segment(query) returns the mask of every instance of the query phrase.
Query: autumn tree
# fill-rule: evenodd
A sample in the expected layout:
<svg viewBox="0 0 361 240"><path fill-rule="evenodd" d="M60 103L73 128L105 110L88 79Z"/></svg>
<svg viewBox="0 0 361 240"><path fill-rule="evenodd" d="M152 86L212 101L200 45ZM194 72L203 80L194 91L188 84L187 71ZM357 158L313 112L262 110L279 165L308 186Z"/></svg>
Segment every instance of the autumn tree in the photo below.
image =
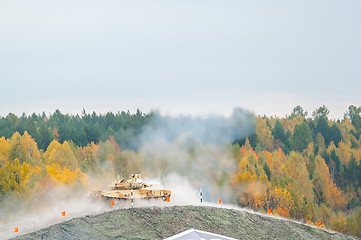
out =
<svg viewBox="0 0 361 240"><path fill-rule="evenodd" d="M25 162L24 161L21 165L19 160L16 158L12 161L7 161L4 165L4 166L0 168L0 196L9 192L21 192L21 191L25 193L26 188L25 188L28 175L29 175L31 169L30 165Z"/></svg>
<svg viewBox="0 0 361 240"><path fill-rule="evenodd" d="M292 197L290 193L287 189L283 189L276 186L272 187L268 186L263 194L258 194L252 202L253 209L262 210L265 212L267 212L269 208L273 213L276 213L284 217L289 217L290 212L294 207L294 202Z"/></svg>
<svg viewBox="0 0 361 240"><path fill-rule="evenodd" d="M76 152L76 156L80 161L81 169L94 171L96 167L97 159L96 155L97 157L98 146L92 142L92 143L84 147L78 147L77 151Z"/></svg>
<svg viewBox="0 0 361 240"><path fill-rule="evenodd" d="M278 151L274 151L272 154L272 162L270 165L271 174L272 178L276 177L281 178L286 176L285 168L288 160L286 155L285 155L281 149L278 149ZM270 157L266 158L269 159L270 159Z"/></svg>
<svg viewBox="0 0 361 240"><path fill-rule="evenodd" d="M256 128L256 132L258 140L264 150L272 151L273 149L273 137L270 129L266 122L266 120L259 118L257 118Z"/></svg>
<svg viewBox="0 0 361 240"><path fill-rule="evenodd" d="M286 170L287 176L289 176L293 178L300 187L302 191L301 193L300 191L300 196L304 196L308 203L313 203L314 197L312 189L312 183L310 179L309 178L309 174L307 170L306 162L300 154L293 152L291 152L287 163L286 164Z"/></svg>
<svg viewBox="0 0 361 240"><path fill-rule="evenodd" d="M262 167L257 167L257 156L253 149L247 150L245 147L243 156L240 161L239 165L239 169L238 173L231 178L231 183L233 187L238 198L238 202L242 205L246 206L251 204L253 199L258 195L264 192L265 188L265 183L269 180L265 172Z"/></svg>
<svg viewBox="0 0 361 240"><path fill-rule="evenodd" d="M58 163L61 167L66 166L73 170L77 168L78 164L78 162L70 145L66 140L63 144L61 144L54 140L50 143L50 144L45 153L44 154L44 160L47 165L50 165Z"/></svg>
<svg viewBox="0 0 361 240"><path fill-rule="evenodd" d="M65 166L62 167L59 163L54 163L50 166L46 166L47 171L51 177L55 179L57 183L61 184L72 185L73 185L80 179L83 174L80 170L79 168L72 170L69 167Z"/></svg>
<svg viewBox="0 0 361 240"><path fill-rule="evenodd" d="M9 144L7 140L6 141L5 137L1 137L0 140L0 163L6 159L8 159L9 149Z"/></svg>
<svg viewBox="0 0 361 240"><path fill-rule="evenodd" d="M313 175L313 181L315 196L316 200L318 204L325 203L329 206L334 209L340 209L346 205L346 199L342 195L341 191L333 182L330 176L329 170L323 158L317 156L315 160L316 166L315 171Z"/></svg>
<svg viewBox="0 0 361 240"><path fill-rule="evenodd" d="M25 155L26 156L25 160L29 163L34 163L40 160L40 152L38 148L37 144L33 138L25 131L20 141L23 149L22 151Z"/></svg>
<svg viewBox="0 0 361 240"><path fill-rule="evenodd" d="M21 163L26 160L26 154L22 145L21 140L22 139L20 134L17 132L15 132L9 141L9 150L8 159L11 161L15 160L13 159L18 159Z"/></svg>

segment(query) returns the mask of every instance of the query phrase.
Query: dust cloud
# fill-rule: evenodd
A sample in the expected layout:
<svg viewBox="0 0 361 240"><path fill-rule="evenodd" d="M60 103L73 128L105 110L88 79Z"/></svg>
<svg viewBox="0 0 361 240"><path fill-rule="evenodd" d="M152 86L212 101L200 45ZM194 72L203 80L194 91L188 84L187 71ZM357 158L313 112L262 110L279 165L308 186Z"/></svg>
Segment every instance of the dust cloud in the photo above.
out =
<svg viewBox="0 0 361 240"><path fill-rule="evenodd" d="M238 162L234 160L230 150L231 144L236 140L247 136L251 134L255 131L255 119L253 114L247 111L237 108L230 117L211 115L204 117L187 117L183 116L175 117L164 117L157 115L154 119L144 130L139 140L140 146L138 150L142 157L143 172L148 176L157 177L169 181L169 176L176 175L181 176L185 179L196 189L202 189L205 201L216 201L221 198L229 202L235 203L235 195L232 190L228 181L230 176L238 171Z"/></svg>
<svg viewBox="0 0 361 240"><path fill-rule="evenodd" d="M157 200L135 200L134 207L163 207L181 205L200 205L200 189L202 189L203 202L216 202L220 199L227 203L236 203L236 197L229 184L229 177L237 171L238 164L231 155L230 147L235 140L252 134L255 129L255 119L253 113L237 108L230 117L211 115L203 117L193 117L185 116L173 117L156 114L153 120L143 128L140 136L132 143L137 146L136 155L138 160L133 162L127 158L129 169L142 172L143 182L151 184L153 189L168 189L172 191L171 202ZM118 201L113 207L107 202L98 202L87 197L87 190L104 189L113 180L117 173L113 170L109 162L105 162L100 168L104 174L91 175L93 173L87 173L89 177L89 186L79 189L61 187L45 193L49 203L29 209L25 209L8 221L0 226L0 239L13 237L37 230L41 228L77 217L96 214L121 208L131 208L130 201ZM19 233L14 233L14 227L19 227ZM62 211L66 211L66 216L62 216Z"/></svg>
<svg viewBox="0 0 361 240"><path fill-rule="evenodd" d="M93 214L98 214L103 212L108 209L102 202L95 202L85 196L87 195L82 191L77 193L72 190L63 186L46 193L47 195L47 201L40 205L36 205L32 207L29 207L23 211L14 211L16 212L7 223L0 225L0 239L5 239L14 237L38 230L45 227L58 223L69 220L76 217ZM14 227L17 227L19 232L14 232ZM65 210L65 216L61 215Z"/></svg>
<svg viewBox="0 0 361 240"><path fill-rule="evenodd" d="M82 191L75 193L74 189L70 189L63 186L47 193L49 205L36 206L32 209L28 209L12 217L13 221L0 225L0 239L6 239L26 234L46 227L51 225L70 220L70 219L83 216L100 214L104 212L127 208L132 208L131 201L116 201L113 207L109 201L105 201L95 200L88 197L89 195ZM159 199L152 199L146 200L138 199L134 199L134 207L164 207L188 205L199 205L200 201L199 192L185 179L181 176L171 174L163 181L159 179L139 179L153 185L149 189L172 189L172 195L170 203ZM19 232L14 232L14 227L18 227ZM61 216L64 211L66 216Z"/></svg>

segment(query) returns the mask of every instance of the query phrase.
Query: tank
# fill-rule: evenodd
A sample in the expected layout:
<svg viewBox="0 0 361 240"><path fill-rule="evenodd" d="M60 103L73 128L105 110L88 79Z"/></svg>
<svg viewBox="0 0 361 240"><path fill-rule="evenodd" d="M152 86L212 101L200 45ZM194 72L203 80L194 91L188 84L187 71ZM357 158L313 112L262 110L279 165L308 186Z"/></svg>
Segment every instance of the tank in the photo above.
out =
<svg viewBox="0 0 361 240"><path fill-rule="evenodd" d="M153 185L150 185L142 182L138 182L138 179L141 178L140 174L131 174L128 179L119 179L119 177L109 186L109 190L103 191L95 191L90 193L90 197L94 199L102 199L106 200L108 199L125 200L133 198L134 199L160 199L165 200L172 195L170 190L157 189L147 189Z"/></svg>

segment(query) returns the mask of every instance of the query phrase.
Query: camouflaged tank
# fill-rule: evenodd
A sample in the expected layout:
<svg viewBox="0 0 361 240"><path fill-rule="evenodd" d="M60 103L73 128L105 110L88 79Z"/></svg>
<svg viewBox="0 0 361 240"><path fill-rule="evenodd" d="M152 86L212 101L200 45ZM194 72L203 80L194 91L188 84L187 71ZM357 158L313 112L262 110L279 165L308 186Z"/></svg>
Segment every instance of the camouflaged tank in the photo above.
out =
<svg viewBox="0 0 361 240"><path fill-rule="evenodd" d="M114 199L119 200L123 199L125 200L133 198L134 199L155 199L159 198L165 201L171 194L171 190L155 189L146 189L152 186L142 182L136 181L140 178L140 174L131 174L127 180L118 178L109 186L110 190L102 191L95 191L90 193L90 197L94 199Z"/></svg>

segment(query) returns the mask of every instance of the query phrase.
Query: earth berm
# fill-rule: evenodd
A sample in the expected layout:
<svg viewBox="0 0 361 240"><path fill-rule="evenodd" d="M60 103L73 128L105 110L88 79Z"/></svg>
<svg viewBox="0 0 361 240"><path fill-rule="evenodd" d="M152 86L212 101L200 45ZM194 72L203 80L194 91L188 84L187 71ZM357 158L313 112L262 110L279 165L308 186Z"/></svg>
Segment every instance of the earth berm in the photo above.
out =
<svg viewBox="0 0 361 240"><path fill-rule="evenodd" d="M175 206L173 207L134 208L126 209L121 209L97 215L71 219L71 220L47 227L38 231L14 238L18 240L23 239L68 239L72 240L93 239L163 239L192 228L232 237L238 239L357 239L353 237L339 233L332 232L291 221L252 213L247 211L204 206Z"/></svg>

